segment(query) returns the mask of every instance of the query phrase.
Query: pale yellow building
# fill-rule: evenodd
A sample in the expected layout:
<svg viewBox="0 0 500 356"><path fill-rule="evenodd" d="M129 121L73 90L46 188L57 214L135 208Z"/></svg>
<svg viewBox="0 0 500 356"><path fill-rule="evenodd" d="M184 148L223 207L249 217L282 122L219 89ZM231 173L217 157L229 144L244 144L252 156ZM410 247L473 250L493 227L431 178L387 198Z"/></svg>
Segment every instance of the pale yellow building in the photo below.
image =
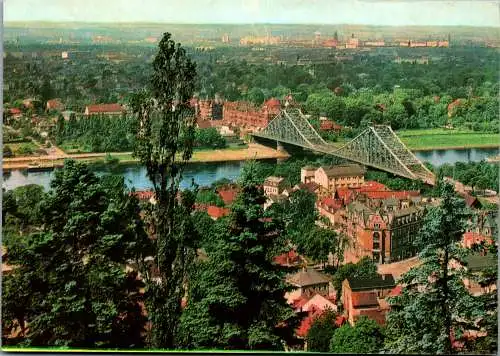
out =
<svg viewBox="0 0 500 356"><path fill-rule="evenodd" d="M315 183L321 186L323 190L325 190L330 193L334 192L339 188L358 188L364 184L364 175L366 171L363 166L356 164L347 164L345 165L339 165L328 167L320 167L316 169L311 167L305 167L301 169L301 179L302 183Z"/></svg>

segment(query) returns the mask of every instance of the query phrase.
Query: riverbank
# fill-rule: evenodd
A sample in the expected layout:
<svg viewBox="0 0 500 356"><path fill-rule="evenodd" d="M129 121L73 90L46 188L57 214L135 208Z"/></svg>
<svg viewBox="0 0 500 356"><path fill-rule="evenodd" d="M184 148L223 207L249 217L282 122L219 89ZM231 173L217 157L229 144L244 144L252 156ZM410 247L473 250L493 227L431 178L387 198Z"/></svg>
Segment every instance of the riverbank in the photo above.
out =
<svg viewBox="0 0 500 356"><path fill-rule="evenodd" d="M190 162L196 163L209 162L243 161L254 159L280 159L289 158L288 154L257 144L249 144L247 148L237 149L204 150L194 151L193 156ZM57 167L62 166L65 159L72 159L88 163L104 163L108 153L85 153L86 154L73 154L38 156L31 156L11 158L5 158L3 161L3 171L23 169L27 169L30 164L40 163L41 164L51 164ZM132 152L123 152L119 153L109 153L112 158L118 159L120 164L128 164L138 162L138 160L132 157Z"/></svg>

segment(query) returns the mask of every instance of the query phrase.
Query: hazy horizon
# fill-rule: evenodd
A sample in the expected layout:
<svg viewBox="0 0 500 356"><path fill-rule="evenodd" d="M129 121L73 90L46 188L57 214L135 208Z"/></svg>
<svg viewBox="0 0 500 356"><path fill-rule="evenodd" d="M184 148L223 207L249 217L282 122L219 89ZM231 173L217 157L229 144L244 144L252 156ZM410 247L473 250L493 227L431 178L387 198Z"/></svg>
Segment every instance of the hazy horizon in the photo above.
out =
<svg viewBox="0 0 500 356"><path fill-rule="evenodd" d="M23 23L94 23L98 24L115 23L175 24L184 25L250 25L254 24L271 25L355 25L400 27L427 26L500 27L499 6L498 0L457 0L453 1L427 0L285 0L185 0L181 3L157 0L109 0L104 3L97 0L88 0L84 2L79 0L7 0L4 5L4 24Z"/></svg>

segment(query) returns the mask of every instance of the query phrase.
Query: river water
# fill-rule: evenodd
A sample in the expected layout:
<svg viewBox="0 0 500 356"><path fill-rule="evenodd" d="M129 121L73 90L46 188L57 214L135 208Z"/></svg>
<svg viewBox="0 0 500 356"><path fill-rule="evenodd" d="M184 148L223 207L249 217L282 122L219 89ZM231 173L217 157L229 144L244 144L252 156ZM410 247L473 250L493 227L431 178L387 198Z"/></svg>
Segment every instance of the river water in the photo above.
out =
<svg viewBox="0 0 500 356"><path fill-rule="evenodd" d="M201 186L209 186L215 181L224 178L232 180L237 179L244 162L235 162L201 163L191 164L186 167L181 184L181 188L186 188L191 186L192 181ZM422 151L415 152L416 156L423 161L429 162L436 166L444 164L452 164L458 162L465 162L480 161L488 157L498 155L500 150L497 148L492 149L441 150ZM4 173L2 187L8 190L16 187L29 184L37 184L49 189L51 179L54 172L29 172L17 170L9 173ZM137 165L131 166L123 166L112 173L124 175L126 183L129 187L134 187L138 190L147 189L151 187L144 168ZM106 174L105 170L95 172L98 174Z"/></svg>

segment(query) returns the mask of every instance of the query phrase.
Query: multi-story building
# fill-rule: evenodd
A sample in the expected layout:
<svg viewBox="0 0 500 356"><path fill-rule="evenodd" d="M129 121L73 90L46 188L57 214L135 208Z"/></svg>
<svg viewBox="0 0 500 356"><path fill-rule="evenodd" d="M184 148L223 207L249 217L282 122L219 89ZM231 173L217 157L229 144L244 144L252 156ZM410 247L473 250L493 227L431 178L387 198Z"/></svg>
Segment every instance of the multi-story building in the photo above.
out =
<svg viewBox="0 0 500 356"><path fill-rule="evenodd" d="M256 106L248 102L243 101L231 102L224 102L220 99L210 100L202 100L197 104L196 111L202 120L212 120L217 125L236 126L244 129L257 130L266 127L271 120L281 111L281 103L278 99L272 98L264 103L261 107Z"/></svg>
<svg viewBox="0 0 500 356"><path fill-rule="evenodd" d="M347 259L351 263L364 256L370 257L377 263L388 263L405 259L415 256L417 251L413 244L413 240L421 227L425 210L425 205L418 197L418 192L396 192L387 191L383 192L368 192L359 194L356 199L339 212L339 217L336 221L340 226L340 230L351 239L351 247Z"/></svg>
<svg viewBox="0 0 500 356"><path fill-rule="evenodd" d="M285 178L281 177L270 176L265 179L263 186L264 194L269 197L269 196L278 195L282 193L285 187L284 180L284 179Z"/></svg>
<svg viewBox="0 0 500 356"><path fill-rule="evenodd" d="M311 183L313 182L317 184L326 192L332 194L339 188L357 188L363 185L364 181L364 175L366 171L364 167L356 164L349 164L345 165L340 165L328 167L320 167L316 169L312 167L305 167L301 169L301 183Z"/></svg>

